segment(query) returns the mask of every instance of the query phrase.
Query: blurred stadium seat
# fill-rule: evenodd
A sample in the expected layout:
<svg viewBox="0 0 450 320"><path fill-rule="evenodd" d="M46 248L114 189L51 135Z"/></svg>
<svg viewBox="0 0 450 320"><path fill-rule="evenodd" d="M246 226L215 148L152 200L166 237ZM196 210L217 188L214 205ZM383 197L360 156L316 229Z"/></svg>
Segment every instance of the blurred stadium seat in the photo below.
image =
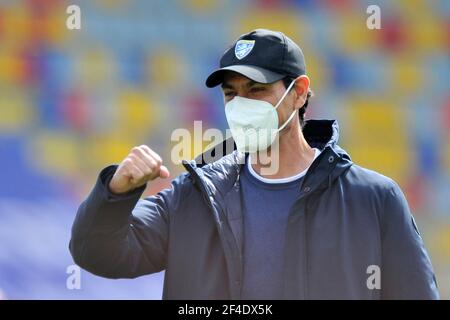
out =
<svg viewBox="0 0 450 320"><path fill-rule="evenodd" d="M110 281L82 272L82 290L66 290L66 267L73 263L67 249L71 225L77 206L91 188L100 169L123 158L132 146L146 143L169 160L171 131L176 128L192 128L194 120L205 120L204 127L226 128L220 92L204 88L205 77L216 65L226 46L241 33L257 27L273 28L287 33L304 48L308 69L316 95L306 116L320 118L338 118L342 132L341 145L349 151L355 162L395 178L405 191L433 260L442 297L450 297L450 1L286 0L204 0L155 1L135 0L96 1L0 0L0 166L2 170L0 189L0 297L13 298L161 298L162 274L134 280ZM68 31L65 26L66 6L77 3L82 9L82 30ZM369 4L379 4L382 12L382 30L369 30L365 27L366 9ZM151 194L166 186L166 181L150 186L145 194ZM181 167L169 164L173 176L181 172Z"/></svg>

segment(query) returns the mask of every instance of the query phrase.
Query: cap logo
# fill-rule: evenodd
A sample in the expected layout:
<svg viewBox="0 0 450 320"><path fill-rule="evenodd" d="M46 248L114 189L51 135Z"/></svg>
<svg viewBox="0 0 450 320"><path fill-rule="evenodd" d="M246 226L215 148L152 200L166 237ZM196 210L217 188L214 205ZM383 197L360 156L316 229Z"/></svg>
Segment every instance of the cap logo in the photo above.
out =
<svg viewBox="0 0 450 320"><path fill-rule="evenodd" d="M240 60L247 56L251 51L253 48L255 44L255 40L238 40L235 46L235 56Z"/></svg>

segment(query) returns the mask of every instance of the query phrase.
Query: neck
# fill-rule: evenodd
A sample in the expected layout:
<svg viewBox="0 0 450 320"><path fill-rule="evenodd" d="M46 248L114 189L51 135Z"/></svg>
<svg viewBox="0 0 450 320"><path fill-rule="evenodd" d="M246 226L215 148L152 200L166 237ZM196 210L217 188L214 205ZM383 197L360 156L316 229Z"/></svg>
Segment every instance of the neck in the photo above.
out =
<svg viewBox="0 0 450 320"><path fill-rule="evenodd" d="M303 171L310 166L314 158L315 153L304 138L300 125L299 124L295 126L287 128L285 132L281 133L278 140L266 151L255 153L251 155L253 169L260 175L265 178L278 179L289 177Z"/></svg>

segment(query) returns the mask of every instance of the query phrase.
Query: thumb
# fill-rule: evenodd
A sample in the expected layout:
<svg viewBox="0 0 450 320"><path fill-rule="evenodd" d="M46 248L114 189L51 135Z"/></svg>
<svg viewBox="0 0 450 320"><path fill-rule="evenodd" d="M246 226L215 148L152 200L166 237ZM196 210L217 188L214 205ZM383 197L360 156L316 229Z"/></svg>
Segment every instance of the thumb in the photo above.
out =
<svg viewBox="0 0 450 320"><path fill-rule="evenodd" d="M159 174L160 178L163 178L164 179L169 177L170 175L170 173L167 167L162 165L160 168L160 172Z"/></svg>

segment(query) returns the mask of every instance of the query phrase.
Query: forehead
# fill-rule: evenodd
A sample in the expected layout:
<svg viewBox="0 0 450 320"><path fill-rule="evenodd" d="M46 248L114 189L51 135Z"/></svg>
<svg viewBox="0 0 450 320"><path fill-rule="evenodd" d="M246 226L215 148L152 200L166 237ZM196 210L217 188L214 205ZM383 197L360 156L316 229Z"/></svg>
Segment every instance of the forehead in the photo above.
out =
<svg viewBox="0 0 450 320"><path fill-rule="evenodd" d="M223 83L237 83L254 82L254 81L239 73L232 71L225 71L224 75L223 76Z"/></svg>
<svg viewBox="0 0 450 320"><path fill-rule="evenodd" d="M284 89L284 86L282 80L279 80L273 83L263 83L257 82L239 73L232 71L225 71L222 84L222 89L231 88L229 89L241 87L242 88L246 87L247 88L251 87L255 85L261 85L269 88L278 89Z"/></svg>
<svg viewBox="0 0 450 320"><path fill-rule="evenodd" d="M256 82L245 76L239 73L232 71L225 71L223 79L223 83L222 86L227 85L234 85L251 84L256 83Z"/></svg>

